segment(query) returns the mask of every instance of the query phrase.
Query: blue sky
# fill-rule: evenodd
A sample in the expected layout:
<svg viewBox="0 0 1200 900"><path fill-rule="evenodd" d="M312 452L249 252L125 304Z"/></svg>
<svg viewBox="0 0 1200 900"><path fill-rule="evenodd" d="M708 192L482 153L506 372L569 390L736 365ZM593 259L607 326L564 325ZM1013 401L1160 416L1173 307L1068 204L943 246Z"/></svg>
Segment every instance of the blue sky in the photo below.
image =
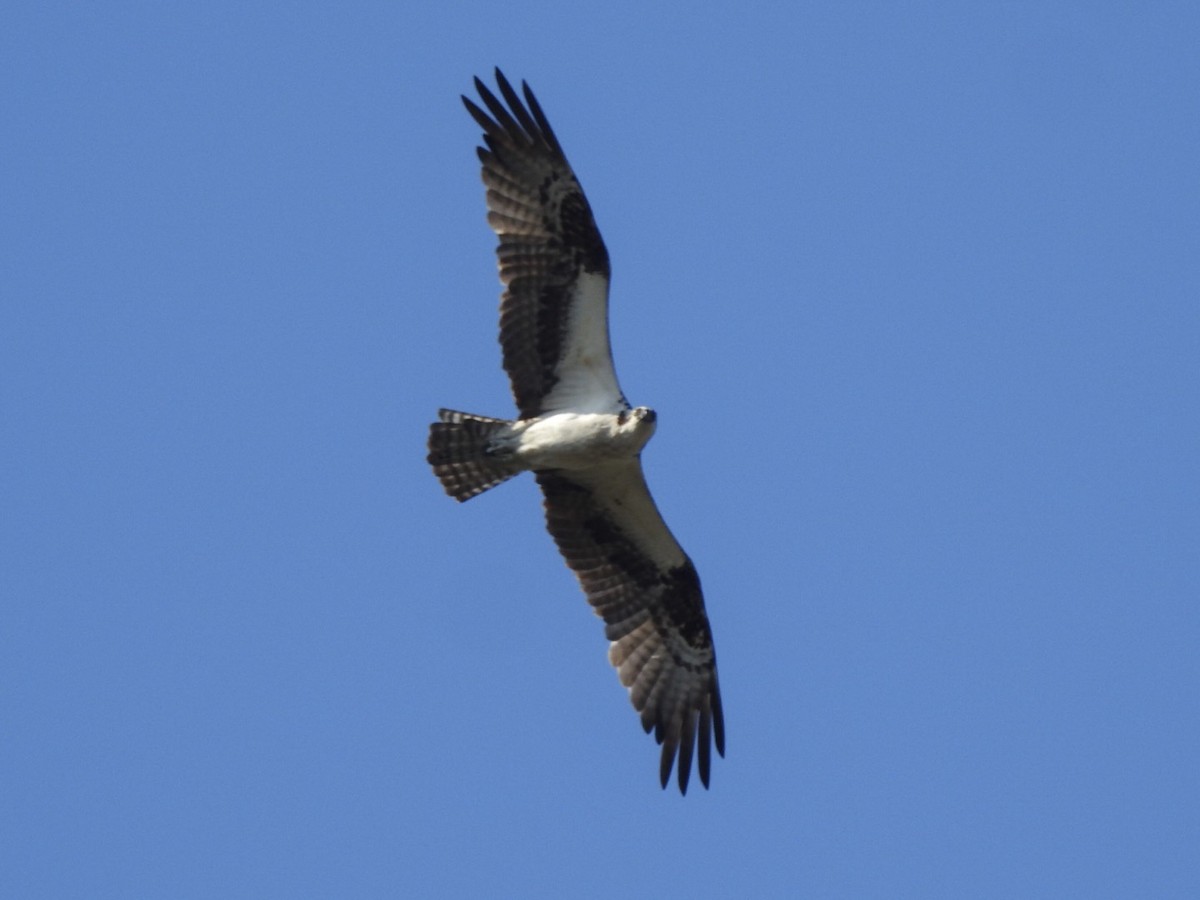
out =
<svg viewBox="0 0 1200 900"><path fill-rule="evenodd" d="M1200 15L1193 4L741 4L690 12L623 0L587 7L517 1L506 4L9 4L1 15L0 281L0 722L0 894L13 897L764 896L864 897L1197 896L1200 892L1200 302ZM497 64L534 87L587 190L613 260L612 342L626 395L660 413L644 462L658 503L702 575L720 661L729 746L708 790L660 791L656 756L606 661L602 631L543 528L536 488L527 476L460 507L445 497L423 461L426 426L440 405L504 416L512 409L495 339L498 286L474 149L479 133L457 98Z"/></svg>

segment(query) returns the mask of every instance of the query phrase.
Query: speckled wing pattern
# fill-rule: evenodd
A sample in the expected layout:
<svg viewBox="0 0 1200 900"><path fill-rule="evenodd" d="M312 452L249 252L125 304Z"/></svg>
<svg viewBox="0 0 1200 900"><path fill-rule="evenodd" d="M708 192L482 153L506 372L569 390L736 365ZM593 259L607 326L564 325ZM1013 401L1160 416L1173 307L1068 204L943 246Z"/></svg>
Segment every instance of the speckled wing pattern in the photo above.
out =
<svg viewBox="0 0 1200 900"><path fill-rule="evenodd" d="M495 75L503 103L477 78L474 82L486 112L465 96L461 99L484 133L484 147L478 148L488 209L488 222L500 240L497 250L500 278L506 289L501 302L501 340L503 361L522 418L557 409L604 412L628 408L613 371L607 324L607 299L610 271L608 254L586 197L532 91L522 83L524 101L498 69Z"/></svg>

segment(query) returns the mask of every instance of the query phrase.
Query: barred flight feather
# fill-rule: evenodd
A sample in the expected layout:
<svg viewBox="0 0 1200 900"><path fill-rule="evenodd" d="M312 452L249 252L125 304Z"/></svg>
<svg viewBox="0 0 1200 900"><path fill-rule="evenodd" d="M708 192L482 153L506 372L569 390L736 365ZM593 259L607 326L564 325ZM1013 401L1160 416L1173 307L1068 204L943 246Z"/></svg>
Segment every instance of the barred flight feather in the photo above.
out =
<svg viewBox="0 0 1200 900"><path fill-rule="evenodd" d="M464 97L465 109L483 130L483 146L477 148L490 224L498 237L497 258L502 291L499 344L520 418L511 421L442 409L430 430L427 459L448 495L465 502L526 469L532 470L543 493L547 527L597 615L604 619L610 659L644 729L661 745L659 775L664 788L675 769L680 792L686 793L693 762L705 787L709 784L712 746L724 756L724 724L712 637L695 568L665 524L645 484L639 453L654 431L656 414L645 407L632 408L620 388L613 367L608 327L609 257L589 204L538 101L524 83L520 93L496 70L499 98L475 78L480 105Z"/></svg>

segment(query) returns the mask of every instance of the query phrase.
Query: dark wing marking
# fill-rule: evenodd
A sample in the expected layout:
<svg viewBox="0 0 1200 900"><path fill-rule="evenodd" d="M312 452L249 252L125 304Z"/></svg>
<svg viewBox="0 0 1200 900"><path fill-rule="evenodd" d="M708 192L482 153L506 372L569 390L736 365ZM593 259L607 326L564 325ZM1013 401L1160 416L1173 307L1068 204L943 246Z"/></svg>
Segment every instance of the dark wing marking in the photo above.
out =
<svg viewBox="0 0 1200 900"><path fill-rule="evenodd" d="M497 68L496 78L503 103L476 77L475 85L487 112L463 96L467 110L484 131L484 147L478 148L488 208L488 222L499 238L498 254L500 277L506 288L501 303L501 340L504 364L522 418L557 409L612 411L628 408L613 371L607 324L607 296L610 271L608 255L587 199L530 87L522 83L524 102Z"/></svg>
<svg viewBox="0 0 1200 900"><path fill-rule="evenodd" d="M661 744L660 780L665 787L678 754L678 785L685 794L695 749L701 783L709 785L712 740L724 756L724 727L713 642L696 570L663 521L648 491L638 459L607 464L585 471L540 471L535 474L544 493L547 527L598 615L606 621L606 635L611 642L609 656L640 715L643 728Z"/></svg>

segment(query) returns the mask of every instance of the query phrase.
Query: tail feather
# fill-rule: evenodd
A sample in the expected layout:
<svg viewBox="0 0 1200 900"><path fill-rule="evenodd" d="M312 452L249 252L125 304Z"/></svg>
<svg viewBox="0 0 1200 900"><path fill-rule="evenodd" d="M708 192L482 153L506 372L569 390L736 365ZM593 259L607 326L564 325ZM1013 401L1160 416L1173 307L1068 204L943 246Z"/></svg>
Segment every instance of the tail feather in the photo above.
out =
<svg viewBox="0 0 1200 900"><path fill-rule="evenodd" d="M461 502L479 494L519 473L520 468L488 455L489 440L509 424L508 420L492 418L445 409L439 411L439 421L431 425L428 443L429 452L427 459L448 494Z"/></svg>

